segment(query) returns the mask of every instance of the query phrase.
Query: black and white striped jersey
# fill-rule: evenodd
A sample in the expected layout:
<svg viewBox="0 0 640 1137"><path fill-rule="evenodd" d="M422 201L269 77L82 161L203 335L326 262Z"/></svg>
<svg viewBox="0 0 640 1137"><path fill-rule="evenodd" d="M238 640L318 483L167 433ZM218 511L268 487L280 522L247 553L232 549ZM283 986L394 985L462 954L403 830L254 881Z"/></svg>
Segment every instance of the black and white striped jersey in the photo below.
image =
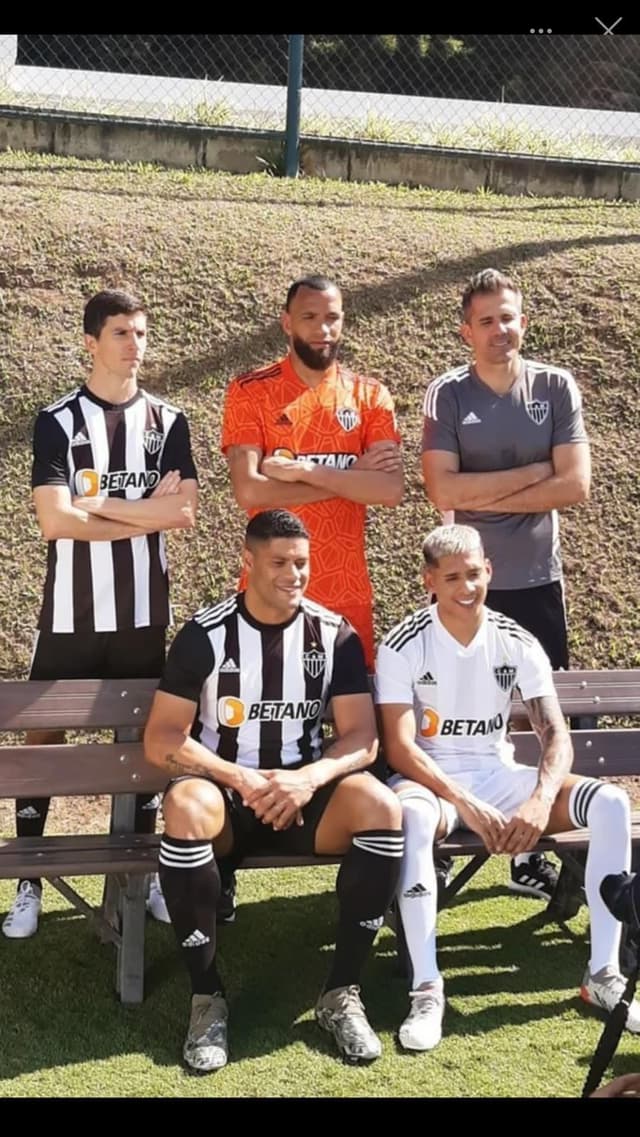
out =
<svg viewBox="0 0 640 1137"><path fill-rule="evenodd" d="M379 648L376 664L376 703L383 704L413 705L416 721L416 743L449 774L463 773L489 763L513 764L513 745L506 739L513 689L518 686L523 699L555 695L550 663L539 642L518 624L500 613L485 608L482 624L472 642L465 647L446 630L438 616L438 605L434 604L407 617L387 634Z"/></svg>
<svg viewBox="0 0 640 1137"><path fill-rule="evenodd" d="M184 479L196 479L187 422L180 410L140 389L131 400L122 404L107 403L82 386L39 413L34 427L32 486L67 486L72 496L104 495L133 499L148 497L167 470L178 469ZM64 539L49 542L44 596L38 626L41 630L57 633L84 631L109 632L171 623L164 534L154 533L112 542L92 542Z"/></svg>
<svg viewBox="0 0 640 1137"><path fill-rule="evenodd" d="M276 768L307 764L322 755L322 719L327 703L335 696L370 692L361 641L351 626L341 617L304 598L295 616L282 625L259 624L248 611L241 592L214 606L201 609L178 633L169 652L159 689L199 704L191 734L218 757L252 768Z"/></svg>

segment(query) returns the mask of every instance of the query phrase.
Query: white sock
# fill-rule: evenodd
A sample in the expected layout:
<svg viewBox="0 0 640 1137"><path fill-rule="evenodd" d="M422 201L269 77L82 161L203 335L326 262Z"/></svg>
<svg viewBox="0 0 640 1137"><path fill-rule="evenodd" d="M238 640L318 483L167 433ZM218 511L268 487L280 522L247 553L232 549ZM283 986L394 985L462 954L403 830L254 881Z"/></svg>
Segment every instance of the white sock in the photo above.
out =
<svg viewBox="0 0 640 1137"><path fill-rule="evenodd" d="M631 858L630 809L628 796L616 786L590 779L575 785L571 793L569 804L570 817L577 826L589 825L590 838L585 871L585 887L591 923L591 957L588 968L592 976L606 966L619 970L619 950L622 926L609 912L600 895L600 884L605 875L629 871Z"/></svg>
<svg viewBox="0 0 640 1137"><path fill-rule="evenodd" d="M410 791L400 795L403 809L403 827L405 838L405 848L397 895L398 908L403 927L412 970L411 989L415 990L423 984L441 980L436 957L437 882L434 865L434 840L440 819L440 806L437 798L427 790L421 790L417 794Z"/></svg>

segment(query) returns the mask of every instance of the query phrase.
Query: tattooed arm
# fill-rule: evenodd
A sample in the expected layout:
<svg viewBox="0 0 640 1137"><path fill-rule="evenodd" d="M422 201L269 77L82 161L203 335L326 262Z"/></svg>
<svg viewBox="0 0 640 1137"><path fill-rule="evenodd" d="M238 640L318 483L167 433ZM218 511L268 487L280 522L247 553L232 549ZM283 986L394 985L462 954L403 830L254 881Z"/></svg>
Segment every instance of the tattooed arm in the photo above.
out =
<svg viewBox="0 0 640 1137"><path fill-rule="evenodd" d="M514 855L532 850L547 827L552 808L560 789L570 770L573 757L572 746L566 723L556 696L535 697L524 701L531 723L541 745L541 753L538 771L538 781L532 796L518 809L502 833L498 851Z"/></svg>
<svg viewBox="0 0 640 1137"><path fill-rule="evenodd" d="M171 778L190 775L207 777L220 786L232 788L246 798L251 790L264 782L264 777L258 770L241 767L235 763L224 760L191 737L191 730L197 707L195 702L160 690L156 692L145 731L144 738L145 756L150 763L165 769Z"/></svg>

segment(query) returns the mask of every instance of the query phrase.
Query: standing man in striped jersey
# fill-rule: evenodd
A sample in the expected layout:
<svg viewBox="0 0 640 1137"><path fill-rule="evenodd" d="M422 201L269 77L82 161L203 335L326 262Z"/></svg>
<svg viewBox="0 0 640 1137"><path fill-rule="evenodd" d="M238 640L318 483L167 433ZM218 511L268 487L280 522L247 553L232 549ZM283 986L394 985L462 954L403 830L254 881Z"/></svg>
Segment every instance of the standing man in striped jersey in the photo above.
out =
<svg viewBox="0 0 640 1137"><path fill-rule="evenodd" d="M581 396L572 374L565 369L524 359L521 350L527 325L520 288L508 277L492 268L473 275L462 295L462 336L473 352L473 361L438 377L428 387L424 403L423 470L426 492L431 502L443 512L451 511L456 522L477 528L494 570L487 601L489 607L517 621L540 641L554 669L568 669L568 646L557 511L586 500L590 484L590 452L582 416ZM523 853L512 863L510 886L514 891L550 899L558 877L547 858Z"/></svg>
<svg viewBox="0 0 640 1137"><path fill-rule="evenodd" d="M147 343L147 317L141 301L122 291L106 290L92 297L84 311L85 344L93 360L89 381L39 413L34 429L33 498L41 533L48 543L47 571L30 676L34 680L155 677L161 674L165 656L165 633L171 617L164 531L194 526L197 501L197 480L186 419L180 410L138 388L137 375ZM41 905L41 880L24 880L1 929L8 938L25 938L36 933ZM49 804L48 798L16 802L17 835L38 836L43 832ZM136 830L153 832L158 802L139 794L136 804ZM169 921L157 878L151 879L148 908L157 919ZM61 732L33 732L26 742L54 744L64 740Z"/></svg>
<svg viewBox="0 0 640 1137"><path fill-rule="evenodd" d="M366 771L377 752L376 724L361 640L345 618L303 598L309 577L309 538L301 519L287 511L271 510L256 514L247 526L244 556L247 590L198 612L174 639L145 730L147 759L166 770L171 779L164 803L165 831L160 854L160 876L171 919L192 986L191 1016L183 1054L192 1069L211 1072L227 1064L227 1003L216 961L216 911L221 891L220 859L236 864L256 847L283 854L343 855L336 883L339 909L335 956L315 1013L318 1025L332 1035L343 1058L351 1062L370 1061L381 1055L380 1042L369 1025L359 994L359 976L397 885L403 849L399 802L391 791ZM322 717L331 699L336 737L323 751Z"/></svg>

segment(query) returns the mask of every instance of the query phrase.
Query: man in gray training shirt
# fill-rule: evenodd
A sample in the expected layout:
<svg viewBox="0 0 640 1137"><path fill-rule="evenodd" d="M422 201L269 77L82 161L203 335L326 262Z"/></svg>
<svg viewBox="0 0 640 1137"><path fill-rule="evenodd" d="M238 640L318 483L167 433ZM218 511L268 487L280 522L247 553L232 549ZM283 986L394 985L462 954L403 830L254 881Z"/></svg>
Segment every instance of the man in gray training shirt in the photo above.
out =
<svg viewBox="0 0 640 1137"><path fill-rule="evenodd" d="M523 359L520 353L527 323L520 290L510 278L491 268L472 276L462 296L462 336L473 351L473 362L445 373L430 384L425 397L422 465L426 491L431 502L445 514L451 511L456 522L477 528L494 571L486 606L507 615L532 633L542 643L554 669L569 667L557 510L587 500L590 482L590 453L582 417L581 398L573 376L565 369ZM512 866L512 888L546 897L554 886L550 876L538 879L539 861Z"/></svg>

